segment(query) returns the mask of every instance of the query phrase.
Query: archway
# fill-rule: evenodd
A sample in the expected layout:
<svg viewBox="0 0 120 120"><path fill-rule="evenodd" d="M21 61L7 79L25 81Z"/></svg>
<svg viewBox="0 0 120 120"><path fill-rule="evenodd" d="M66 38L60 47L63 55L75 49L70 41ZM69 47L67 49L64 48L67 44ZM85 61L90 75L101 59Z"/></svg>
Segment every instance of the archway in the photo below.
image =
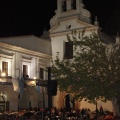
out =
<svg viewBox="0 0 120 120"><path fill-rule="evenodd" d="M4 111L5 109L5 100L4 96L1 95L0 98L0 111Z"/></svg>
<svg viewBox="0 0 120 120"><path fill-rule="evenodd" d="M67 94L65 97L65 101L64 104L66 105L64 105L67 110L69 110L75 107L75 102L74 98L71 94Z"/></svg>

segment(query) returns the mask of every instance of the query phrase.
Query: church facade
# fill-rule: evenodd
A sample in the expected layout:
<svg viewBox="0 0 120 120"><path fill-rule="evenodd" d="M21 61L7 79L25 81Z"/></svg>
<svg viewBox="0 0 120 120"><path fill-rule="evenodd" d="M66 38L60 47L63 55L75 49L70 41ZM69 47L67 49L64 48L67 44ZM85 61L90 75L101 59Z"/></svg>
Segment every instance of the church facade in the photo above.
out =
<svg viewBox="0 0 120 120"><path fill-rule="evenodd" d="M7 74L10 76L14 77L16 79L20 78L20 80L23 76L24 75L28 75L30 79L31 78L36 77L39 79L47 79L47 73L43 72L45 68L50 66L51 62L51 60L55 60L58 51L60 54L60 60L64 59L66 42L68 42L66 36L67 34L71 35L72 30L79 31L83 31L85 28L85 34L88 35L93 31L97 31L99 27L96 25L98 25L96 20L94 25L91 24L91 15L89 11L85 9L84 10L84 5L81 0L57 0L57 10L54 12L56 13L50 21L50 25L51 27L49 31L49 36L50 36L49 40L46 40L46 37L41 38L37 38L33 36L26 36L24 39L20 37L13 38L10 40L6 38L5 37L3 41L1 37L0 39L0 48L1 52L0 55L1 59L0 60L1 67L0 69L2 73L3 68L7 71L6 66L8 69ZM24 88L23 100L18 98L20 92L14 91L14 86L3 85L5 86L4 88L2 84L1 85L0 91L2 100L3 93L6 93L4 96L4 100L2 101L6 101L6 106L9 106L9 109L13 108L13 104L16 104L16 107L13 109L16 110L20 107L37 107L41 102L43 106L43 99L44 101L44 107L47 107L47 103L46 88L43 88L43 93L38 93L35 89L35 87L30 86L32 87ZM65 93L61 93L58 89L57 94L57 95L52 97L52 101L53 105L54 106L60 109L61 107L65 107L65 100L69 97L71 101L75 98L71 94ZM74 107L82 109L83 108L88 108L92 110L96 110L95 105L87 103L88 102L82 101L83 102L74 101ZM99 101L97 101L98 103L98 107L103 106L104 109L112 111L113 109L112 103L109 100L107 103L103 103ZM19 103L23 103L23 101L26 101L22 105ZM5 99L5 95L9 96ZM24 40L26 43L22 42L20 42ZM16 96L10 96L14 94ZM1 66L4 65L4 67ZM43 94L44 98L42 96ZM1 109L3 109L2 106Z"/></svg>
<svg viewBox="0 0 120 120"><path fill-rule="evenodd" d="M57 51L59 54L59 59L61 60L65 58L66 52L66 45L68 41L67 40L67 34L69 34L71 36L73 30L79 32L84 30L85 28L85 35L89 35L92 31L96 31L99 29L98 22L96 19L93 26L91 23L91 15L89 11L85 9L84 10L84 5L82 2L82 0L57 0L58 7L56 11L55 11L56 13L50 21L51 29L50 28L50 33L52 49L52 59L54 60L56 59ZM59 108L67 106L66 105L66 98L67 100L69 96L69 102L73 101L74 97L73 98L72 94L62 93L58 91L58 92L57 96L53 97L53 101L55 101L53 104ZM81 102L75 101L74 102L73 106L76 108L89 108L94 111L96 108L96 106L92 104L90 104L84 101ZM106 104L101 102L102 101L97 101L97 104L98 110L102 105L105 110L109 110L112 111L113 109L112 103L109 100Z"/></svg>

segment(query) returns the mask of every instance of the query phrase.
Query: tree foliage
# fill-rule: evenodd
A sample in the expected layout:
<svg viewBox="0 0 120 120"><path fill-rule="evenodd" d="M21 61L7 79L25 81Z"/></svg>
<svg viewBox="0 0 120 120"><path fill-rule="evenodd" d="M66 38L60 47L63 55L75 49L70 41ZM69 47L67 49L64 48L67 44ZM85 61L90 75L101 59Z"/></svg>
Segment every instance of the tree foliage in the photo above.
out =
<svg viewBox="0 0 120 120"><path fill-rule="evenodd" d="M69 93L73 93L76 99L82 100L84 98L90 102L94 102L95 98L103 100L103 101L108 100L119 95L120 87L119 89L120 83L120 44L113 44L107 45L101 42L101 41L98 35L94 32L93 32L89 35L88 36L84 34L84 31L78 33L74 30L71 35L67 35L66 39L72 44L73 44L74 52L73 59L66 59L60 60L59 57L59 53L57 53L56 58L57 59L53 61L52 72L54 76L58 81L59 89L60 91L64 91Z"/></svg>

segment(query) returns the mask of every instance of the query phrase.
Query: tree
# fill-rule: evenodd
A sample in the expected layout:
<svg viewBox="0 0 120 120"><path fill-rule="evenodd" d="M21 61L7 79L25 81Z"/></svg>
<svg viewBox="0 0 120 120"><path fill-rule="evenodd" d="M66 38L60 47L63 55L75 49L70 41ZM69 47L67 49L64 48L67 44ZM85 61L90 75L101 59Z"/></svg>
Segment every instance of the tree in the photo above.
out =
<svg viewBox="0 0 120 120"><path fill-rule="evenodd" d="M84 31L77 33L75 32L77 31L73 31L71 35L67 35L67 39L73 46L74 52L73 59L66 59L60 60L59 57L59 53L57 53L56 60L53 61L52 72L52 73L56 80L58 80L59 89L60 91L64 91L70 93L74 93L74 97L79 100L81 100L84 98L89 102L95 103L95 98L99 99L105 102L107 100L113 100L113 98L117 99L117 103L119 103L120 99L119 100L120 82L120 44L113 43L109 44L102 43L97 33L93 32L89 35L88 36L83 33L85 33Z"/></svg>

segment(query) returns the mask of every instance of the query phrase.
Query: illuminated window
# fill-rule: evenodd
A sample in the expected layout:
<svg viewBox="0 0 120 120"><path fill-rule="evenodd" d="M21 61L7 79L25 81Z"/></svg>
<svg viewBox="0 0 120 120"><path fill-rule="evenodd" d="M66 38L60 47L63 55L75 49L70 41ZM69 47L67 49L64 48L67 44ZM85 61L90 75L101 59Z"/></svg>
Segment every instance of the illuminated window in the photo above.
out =
<svg viewBox="0 0 120 120"><path fill-rule="evenodd" d="M2 61L2 72L7 74L5 75L8 75L8 62Z"/></svg>

